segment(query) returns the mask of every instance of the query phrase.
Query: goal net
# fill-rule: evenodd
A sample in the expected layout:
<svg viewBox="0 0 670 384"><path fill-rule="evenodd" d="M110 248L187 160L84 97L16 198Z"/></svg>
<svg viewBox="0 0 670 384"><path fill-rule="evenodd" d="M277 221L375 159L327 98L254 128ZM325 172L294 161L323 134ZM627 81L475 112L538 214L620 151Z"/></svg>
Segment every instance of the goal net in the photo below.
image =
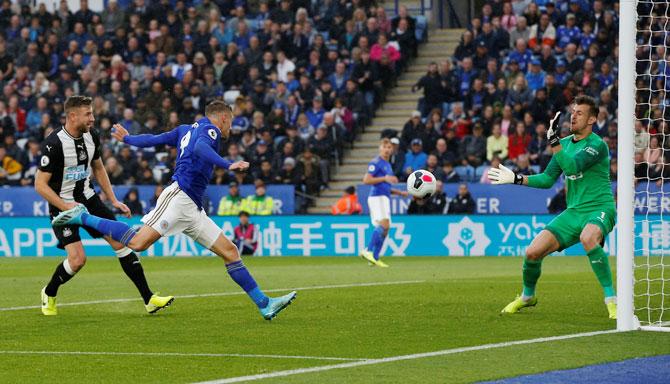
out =
<svg viewBox="0 0 670 384"><path fill-rule="evenodd" d="M670 91L670 32L670 3L663 1L625 0L620 3L619 56L619 122L617 203L618 207L617 256L619 308L617 327L621 330L637 329L670 331L670 268L666 273L666 267L670 267L670 164L666 164L670 157L670 97L665 95Z"/></svg>

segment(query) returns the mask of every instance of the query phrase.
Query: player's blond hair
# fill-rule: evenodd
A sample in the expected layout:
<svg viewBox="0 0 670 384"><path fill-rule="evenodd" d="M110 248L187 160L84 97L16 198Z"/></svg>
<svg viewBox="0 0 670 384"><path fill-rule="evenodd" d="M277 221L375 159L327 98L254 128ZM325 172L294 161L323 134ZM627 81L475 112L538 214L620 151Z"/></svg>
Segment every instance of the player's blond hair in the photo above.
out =
<svg viewBox="0 0 670 384"><path fill-rule="evenodd" d="M222 114L233 114L232 108L228 104L221 100L214 100L206 106L205 111L205 116L212 116Z"/></svg>

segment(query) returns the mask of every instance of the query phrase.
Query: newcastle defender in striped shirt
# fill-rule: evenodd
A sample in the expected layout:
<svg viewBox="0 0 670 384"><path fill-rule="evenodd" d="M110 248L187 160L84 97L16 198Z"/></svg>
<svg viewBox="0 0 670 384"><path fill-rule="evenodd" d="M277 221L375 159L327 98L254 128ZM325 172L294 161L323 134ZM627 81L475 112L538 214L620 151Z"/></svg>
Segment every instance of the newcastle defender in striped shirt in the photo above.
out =
<svg viewBox="0 0 670 384"><path fill-rule="evenodd" d="M42 144L42 155L35 181L35 190L48 201L51 218L82 203L90 211L111 220L115 220L115 216L102 202L94 190L90 178L92 173L102 189L119 211L128 216L130 212L127 206L117 200L100 156L100 143L97 134L91 129L95 120L91 106L92 98L81 96L71 96L65 101L64 108L66 119L65 126L49 135ZM58 240L58 247L66 251L67 257L56 269L50 281L41 291L42 311L45 315L57 315L56 298L58 288L69 280L84 266L86 259L77 224L52 228ZM144 301L146 310L152 313L171 304L173 296L161 297L153 294L149 288L138 257L131 249L105 235L107 241L115 251L124 271L137 287ZM103 237L102 233L90 228L85 228L90 235L95 238Z"/></svg>

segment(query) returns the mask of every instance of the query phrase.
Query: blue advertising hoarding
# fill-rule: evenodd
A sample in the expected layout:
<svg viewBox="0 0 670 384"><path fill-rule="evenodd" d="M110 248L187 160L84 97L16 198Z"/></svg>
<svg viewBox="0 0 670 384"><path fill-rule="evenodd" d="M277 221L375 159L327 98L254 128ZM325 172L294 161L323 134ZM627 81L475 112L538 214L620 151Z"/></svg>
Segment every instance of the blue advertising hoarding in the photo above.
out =
<svg viewBox="0 0 670 384"><path fill-rule="evenodd" d="M564 186L560 180L552 187L548 189L539 189L509 185L503 185L495 186L487 184L473 183L466 183L471 194L476 204L476 214L529 214L536 215L548 213L547 207L552 197ZM636 190L634 204L636 214L663 214L670 213L670 183L665 183L661 188L654 183L641 182L636 185ZM406 214L410 199L394 195L391 199L391 213L396 214ZM356 187L359 201L363 207L364 213L368 214L367 202L370 186L361 184ZM457 195L459 183L444 184L444 191L448 198L452 198ZM404 190L405 184L397 184L395 188ZM614 192L616 189L616 183L612 183Z"/></svg>
<svg viewBox="0 0 670 384"><path fill-rule="evenodd" d="M418 216L403 215L394 217L388 238L382 251L384 255L409 256L512 256L522 255L531 241L553 217L552 215L471 215ZM367 216L263 216L250 219L259 229L258 256L356 256L364 248L373 228ZM56 248L56 240L46 217L34 218L0 218L0 256L63 256L64 252ZM647 221L637 221L636 226L637 237L635 246L636 254L670 252L670 222L661 222L659 217L649 217ZM212 254L182 234L161 239L143 254L150 256L195 256ZM84 231L80 231L87 255L94 256L113 256L112 250L103 239L91 239ZM238 222L236 217L212 217L226 235L231 236ZM613 254L616 248L615 233L610 233L605 244L605 251ZM559 253L563 255L585 255L583 248L578 245ZM139 225L139 216L127 221Z"/></svg>
<svg viewBox="0 0 670 384"><path fill-rule="evenodd" d="M0 189L0 216L10 216L14 217L25 216L48 216L48 203L31 187L6 187ZM273 214L280 215L293 214L295 210L294 197L294 187L282 185L267 185L266 194L274 199ZM228 192L228 186L218 186L210 185L206 191L206 207L209 214L216 214L219 202ZM156 186L135 186L138 190L140 199L146 213L151 206L150 201L154 194ZM122 200L131 187L118 185L113 188L118 199ZM239 192L243 197L254 194L254 185L242 185Z"/></svg>

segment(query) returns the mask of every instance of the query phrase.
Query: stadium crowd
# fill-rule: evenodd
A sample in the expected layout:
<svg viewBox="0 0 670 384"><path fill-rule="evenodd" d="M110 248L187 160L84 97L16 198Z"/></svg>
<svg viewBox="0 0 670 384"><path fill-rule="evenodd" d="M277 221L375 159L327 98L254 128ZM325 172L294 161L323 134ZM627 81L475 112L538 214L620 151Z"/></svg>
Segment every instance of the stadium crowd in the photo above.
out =
<svg viewBox="0 0 670 384"><path fill-rule="evenodd" d="M415 53L424 28L402 6L393 18L373 2L336 0L314 1L299 0L257 1L197 0L109 1L101 14L89 10L87 0L80 0L80 9L72 13L64 0L55 12L48 12L43 2L34 7L4 0L0 6L0 144L0 185L32 185L40 154L40 142L64 121L62 102L68 95L81 94L93 97L93 107L103 146L102 158L113 184L163 184L170 179L176 156L176 148L139 149L126 147L110 139L110 127L118 121L132 134L160 133L181 124L189 124L204 112L205 104L218 97L235 104L231 140L220 152L231 160L245 159L251 162L250 173L229 173L222 169L216 171L211 184L252 184L256 179L268 184L293 184L299 194L315 195L328 184L331 166L342 159L344 146L353 144L356 135L373 116L376 107Z"/></svg>
<svg viewBox="0 0 670 384"><path fill-rule="evenodd" d="M389 136L397 136L392 162L396 175L403 180L413 169L426 168L444 182L489 182L485 175L489 167L503 163L526 175L542 172L552 156L546 138L548 123L557 111L565 112L561 115L562 136L569 134L569 116L567 107L576 96L584 94L594 97L600 107L594 130L610 145L612 179L616 180L617 113L618 2L603 0L513 1L489 0L483 5L478 16L472 20L452 56L439 63L430 64L426 73L412 89L423 90L424 95L402 130L384 132ZM651 89L638 97L648 103L647 109L638 111L636 145L638 149L638 176L646 177L646 163L665 162L662 148L664 143L654 134L666 131L660 115L663 96L670 86L656 78L650 88L649 75L670 73L670 66L662 63L666 53L663 47L665 5L656 5L653 11L658 17L645 19L646 39L653 34L653 42L644 49L638 49L638 58L654 61L639 62L637 72L648 75L638 77L639 86ZM664 146L670 148L670 140Z"/></svg>

